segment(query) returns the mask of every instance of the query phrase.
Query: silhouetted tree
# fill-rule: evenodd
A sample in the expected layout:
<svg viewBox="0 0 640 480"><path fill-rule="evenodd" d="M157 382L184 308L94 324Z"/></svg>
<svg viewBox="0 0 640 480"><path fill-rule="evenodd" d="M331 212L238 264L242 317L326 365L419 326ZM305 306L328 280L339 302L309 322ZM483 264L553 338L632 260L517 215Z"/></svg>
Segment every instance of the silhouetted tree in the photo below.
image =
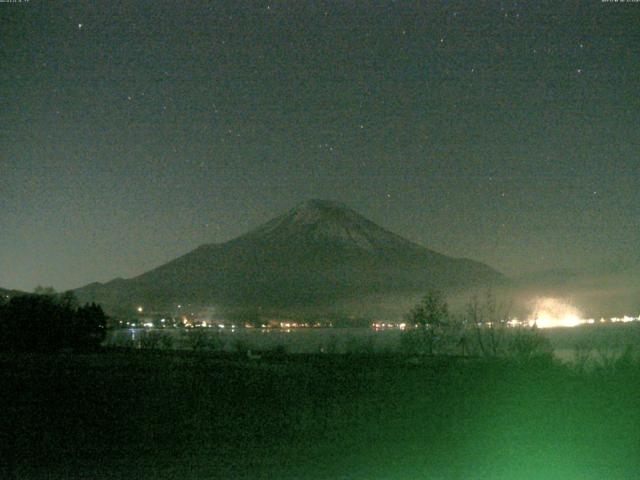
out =
<svg viewBox="0 0 640 480"><path fill-rule="evenodd" d="M0 321L0 342L3 350L30 351L54 351L63 347L64 330L66 321L64 310L50 297L46 295L25 295L12 298L3 309Z"/></svg>
<svg viewBox="0 0 640 480"><path fill-rule="evenodd" d="M96 350L104 340L106 335L106 329L107 317L101 307L94 303L77 308L74 315L73 336L73 343L71 347L77 350Z"/></svg>
<svg viewBox="0 0 640 480"><path fill-rule="evenodd" d="M43 286L39 285L35 287L34 292L35 295L42 295L46 296L55 297L57 294L54 288L50 286L44 287L46 286Z"/></svg>
<svg viewBox="0 0 640 480"><path fill-rule="evenodd" d="M475 333L478 348L481 354L485 356L498 356L504 353L505 345L505 337L509 319L510 303L502 302L498 301L490 290L485 293L484 301L479 300L478 296L474 295L467 306L466 322L471 326Z"/></svg>
<svg viewBox="0 0 640 480"><path fill-rule="evenodd" d="M79 309L79 303L75 295L72 291L67 291L60 294L57 294L56 297L59 303L66 308L73 309Z"/></svg>
<svg viewBox="0 0 640 480"><path fill-rule="evenodd" d="M77 307L77 302L71 292L59 295L49 290L44 294L32 294L13 297L6 303L0 307L0 350L6 351L54 352L64 348L71 348L77 350L95 349L104 340L107 317L100 306L94 304Z"/></svg>
<svg viewBox="0 0 640 480"><path fill-rule="evenodd" d="M434 354L435 343L438 335L442 335L444 329L448 323L449 319L449 313L448 306L443 293L438 290L430 290L422 299L411 311L406 317L406 321L412 326L416 326L421 330L422 343L429 355Z"/></svg>

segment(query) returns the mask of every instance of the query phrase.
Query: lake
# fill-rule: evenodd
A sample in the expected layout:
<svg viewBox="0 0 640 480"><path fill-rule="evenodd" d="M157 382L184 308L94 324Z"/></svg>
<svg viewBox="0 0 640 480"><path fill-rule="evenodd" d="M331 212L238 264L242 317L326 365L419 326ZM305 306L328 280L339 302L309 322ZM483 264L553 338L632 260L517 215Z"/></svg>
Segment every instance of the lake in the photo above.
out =
<svg viewBox="0 0 640 480"><path fill-rule="evenodd" d="M285 329L249 329L245 328L207 329L176 329L168 328L162 329L133 328L110 330L105 344L111 346L131 346L142 349L145 345L145 339L152 335L172 337L170 349L192 349L195 342L200 341L201 347L230 352L249 349L260 351L283 349L288 353L344 353L357 351L382 352L395 350L399 347L402 331L398 329L390 329L377 331L367 328L307 328Z"/></svg>
<svg viewBox="0 0 640 480"><path fill-rule="evenodd" d="M195 329L167 328L161 329L134 328L110 330L104 345L117 347L181 349L191 350L195 349L233 352L250 350L257 351L279 350L288 353L387 353L401 351L403 331L397 328L376 330L369 328L301 328L293 329L199 328ZM559 328L540 330L550 341L556 357L564 361L573 361L578 356L586 356L592 359L601 358L607 360L620 356L625 350L635 354L636 346L640 345L640 323L622 324L586 325L573 328Z"/></svg>

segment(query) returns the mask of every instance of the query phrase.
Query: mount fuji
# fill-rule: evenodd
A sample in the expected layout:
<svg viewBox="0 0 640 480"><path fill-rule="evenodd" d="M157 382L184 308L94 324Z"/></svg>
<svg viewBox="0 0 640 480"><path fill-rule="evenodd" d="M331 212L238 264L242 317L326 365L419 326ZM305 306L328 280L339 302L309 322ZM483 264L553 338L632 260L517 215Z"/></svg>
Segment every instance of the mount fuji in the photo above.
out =
<svg viewBox="0 0 640 480"><path fill-rule="evenodd" d="M108 306L154 305L159 308L184 303L232 308L259 308L282 309L304 307L317 307L372 296L421 294L431 286L446 290L488 286L504 283L505 276L483 263L467 259L445 256L401 237L377 225L343 204L325 200L307 200L290 211L243 235L227 242L203 245L176 259L131 279L116 279L103 284L93 283L75 291L81 300L98 302Z"/></svg>

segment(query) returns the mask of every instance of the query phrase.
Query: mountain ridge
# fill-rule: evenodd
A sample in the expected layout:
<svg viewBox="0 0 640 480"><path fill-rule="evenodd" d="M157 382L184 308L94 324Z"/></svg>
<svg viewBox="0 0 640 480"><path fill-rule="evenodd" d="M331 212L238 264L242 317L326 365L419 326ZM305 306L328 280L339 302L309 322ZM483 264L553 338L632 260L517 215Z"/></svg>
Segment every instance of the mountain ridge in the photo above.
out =
<svg viewBox="0 0 640 480"><path fill-rule="evenodd" d="M474 260L449 257L407 240L367 219L344 204L326 200L313 199L301 203L289 211L242 235L226 242L205 244L177 258L128 280L118 279L102 284L90 284L76 291L82 300L131 305L138 303L168 305L183 303L239 308L279 308L330 305L339 300L350 299L371 295L418 293L432 286L446 289L500 283L506 277L490 267Z"/></svg>
<svg viewBox="0 0 640 480"><path fill-rule="evenodd" d="M2 297L6 299L8 299L14 296L19 296L28 294L26 293L28 292L18 291L20 290L10 289L0 288L0 297Z"/></svg>

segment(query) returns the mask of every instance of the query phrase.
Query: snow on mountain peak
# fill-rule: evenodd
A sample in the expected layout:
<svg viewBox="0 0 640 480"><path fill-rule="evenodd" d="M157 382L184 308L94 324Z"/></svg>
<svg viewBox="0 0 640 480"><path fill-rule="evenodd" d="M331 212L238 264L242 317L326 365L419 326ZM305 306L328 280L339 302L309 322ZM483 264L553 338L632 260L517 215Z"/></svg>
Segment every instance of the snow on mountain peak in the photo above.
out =
<svg viewBox="0 0 640 480"><path fill-rule="evenodd" d="M287 213L275 219L253 232L253 236L262 236L273 239L277 238L294 241L299 239L336 242L349 245L368 250L373 250L383 245L405 243L405 240L375 224L342 203L326 200L311 199L301 203Z"/></svg>

